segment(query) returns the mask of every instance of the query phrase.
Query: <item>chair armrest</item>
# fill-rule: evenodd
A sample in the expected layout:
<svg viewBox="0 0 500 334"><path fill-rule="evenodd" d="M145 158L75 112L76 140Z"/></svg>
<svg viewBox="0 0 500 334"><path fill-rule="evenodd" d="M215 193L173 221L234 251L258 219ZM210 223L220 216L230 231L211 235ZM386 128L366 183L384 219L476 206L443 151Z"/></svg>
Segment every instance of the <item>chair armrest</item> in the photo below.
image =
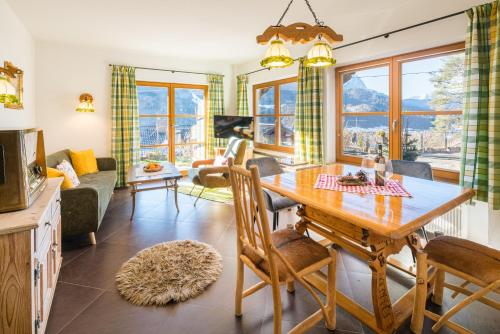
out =
<svg viewBox="0 0 500 334"><path fill-rule="evenodd" d="M227 166L214 166L210 167L205 167L201 168L198 172L198 175L202 184L206 184L205 179L208 175L229 173L229 167Z"/></svg>
<svg viewBox="0 0 500 334"><path fill-rule="evenodd" d="M207 159L203 160L198 160L193 162L192 164L192 168L198 168L199 166L208 165L213 165L215 159Z"/></svg>
<svg viewBox="0 0 500 334"><path fill-rule="evenodd" d="M97 158L97 164L99 171L109 171L116 170L117 166L116 161L114 158L110 157L105 157L101 158Z"/></svg>

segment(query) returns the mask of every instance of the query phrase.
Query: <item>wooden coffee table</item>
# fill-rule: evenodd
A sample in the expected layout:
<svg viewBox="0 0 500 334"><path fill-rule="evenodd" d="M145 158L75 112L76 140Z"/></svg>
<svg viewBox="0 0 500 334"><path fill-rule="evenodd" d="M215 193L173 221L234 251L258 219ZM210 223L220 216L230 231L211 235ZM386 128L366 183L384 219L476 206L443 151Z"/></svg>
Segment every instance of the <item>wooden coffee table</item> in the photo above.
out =
<svg viewBox="0 0 500 334"><path fill-rule="evenodd" d="M132 197L133 205L130 219L132 220L135 212L136 193L144 191L160 189L173 189L175 196L175 204L178 212L179 212L178 199L178 180L183 177L173 163L166 162L162 163L163 169L158 172L144 172L143 168L144 164L138 164L130 167L128 172L127 183L131 188L130 192ZM159 183L164 181L164 185L153 185Z"/></svg>

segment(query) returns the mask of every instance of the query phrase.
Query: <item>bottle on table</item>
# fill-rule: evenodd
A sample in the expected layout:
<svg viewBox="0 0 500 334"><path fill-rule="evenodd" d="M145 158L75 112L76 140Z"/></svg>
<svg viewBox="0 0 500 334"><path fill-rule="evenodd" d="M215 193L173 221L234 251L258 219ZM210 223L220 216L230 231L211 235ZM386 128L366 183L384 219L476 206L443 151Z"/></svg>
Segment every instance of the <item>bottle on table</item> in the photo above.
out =
<svg viewBox="0 0 500 334"><path fill-rule="evenodd" d="M385 184L385 167L386 163L383 154L382 144L378 144L378 153L374 160L375 180L375 185L378 186L384 186Z"/></svg>

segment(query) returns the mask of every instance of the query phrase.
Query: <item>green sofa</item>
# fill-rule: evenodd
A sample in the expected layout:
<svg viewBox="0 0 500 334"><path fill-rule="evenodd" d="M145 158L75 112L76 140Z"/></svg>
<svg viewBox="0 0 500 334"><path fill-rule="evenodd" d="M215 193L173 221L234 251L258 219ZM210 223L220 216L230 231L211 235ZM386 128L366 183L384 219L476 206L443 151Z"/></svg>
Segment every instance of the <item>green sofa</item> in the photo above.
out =
<svg viewBox="0 0 500 334"><path fill-rule="evenodd" d="M91 244L96 244L95 233L98 229L101 223L111 198L117 180L116 163L115 158L97 158L98 173L84 175L79 177L80 185L71 189L62 190L61 195L61 215L62 223L61 227L63 236L73 236L77 235L88 234ZM55 168L60 163L64 160L71 162L69 150L61 150L46 157L47 166Z"/></svg>

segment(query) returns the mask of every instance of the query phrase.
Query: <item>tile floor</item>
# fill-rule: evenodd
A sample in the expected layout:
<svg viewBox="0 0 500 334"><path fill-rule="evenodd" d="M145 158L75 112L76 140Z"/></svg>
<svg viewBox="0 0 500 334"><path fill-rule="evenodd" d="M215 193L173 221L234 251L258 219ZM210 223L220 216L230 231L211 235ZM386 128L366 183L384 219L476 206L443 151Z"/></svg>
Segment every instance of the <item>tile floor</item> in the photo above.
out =
<svg viewBox="0 0 500 334"><path fill-rule="evenodd" d="M235 277L236 270L234 213L231 205L200 200L196 208L192 206L195 199L179 193L180 213L176 212L173 202L173 193L160 190L140 193L137 197L137 205L134 221L129 221L131 207L130 196L126 190L118 190L113 197L97 236L97 246L89 246L86 238L77 238L65 241L63 251L63 263L46 333L52 334L105 333L214 333L272 333L272 296L268 287L244 300L244 316L238 320L233 313ZM178 239L195 239L213 245L223 255L224 269L221 277L201 295L186 302L165 307L140 307L130 304L119 296L114 285L114 277L123 262L140 250L158 243ZM369 269L356 258L342 252L338 262L338 288L371 311L370 282L371 278ZM318 306L297 283L297 291L292 295L282 291L283 309L283 333L316 310ZM455 317L455 320L478 333L499 333L498 314L487 307L476 303ZM336 333L372 333L355 318L338 307ZM412 278L391 270L389 274L389 290L394 301L412 285ZM280 226L285 227L287 222L296 222L296 217L292 211L281 215ZM257 282L257 277L246 270L246 284ZM328 333L321 322L311 333ZM451 307L450 294L446 293L444 309ZM397 332L409 333L409 322ZM426 320L425 331L430 333L431 321ZM442 333L452 333L446 329Z"/></svg>

